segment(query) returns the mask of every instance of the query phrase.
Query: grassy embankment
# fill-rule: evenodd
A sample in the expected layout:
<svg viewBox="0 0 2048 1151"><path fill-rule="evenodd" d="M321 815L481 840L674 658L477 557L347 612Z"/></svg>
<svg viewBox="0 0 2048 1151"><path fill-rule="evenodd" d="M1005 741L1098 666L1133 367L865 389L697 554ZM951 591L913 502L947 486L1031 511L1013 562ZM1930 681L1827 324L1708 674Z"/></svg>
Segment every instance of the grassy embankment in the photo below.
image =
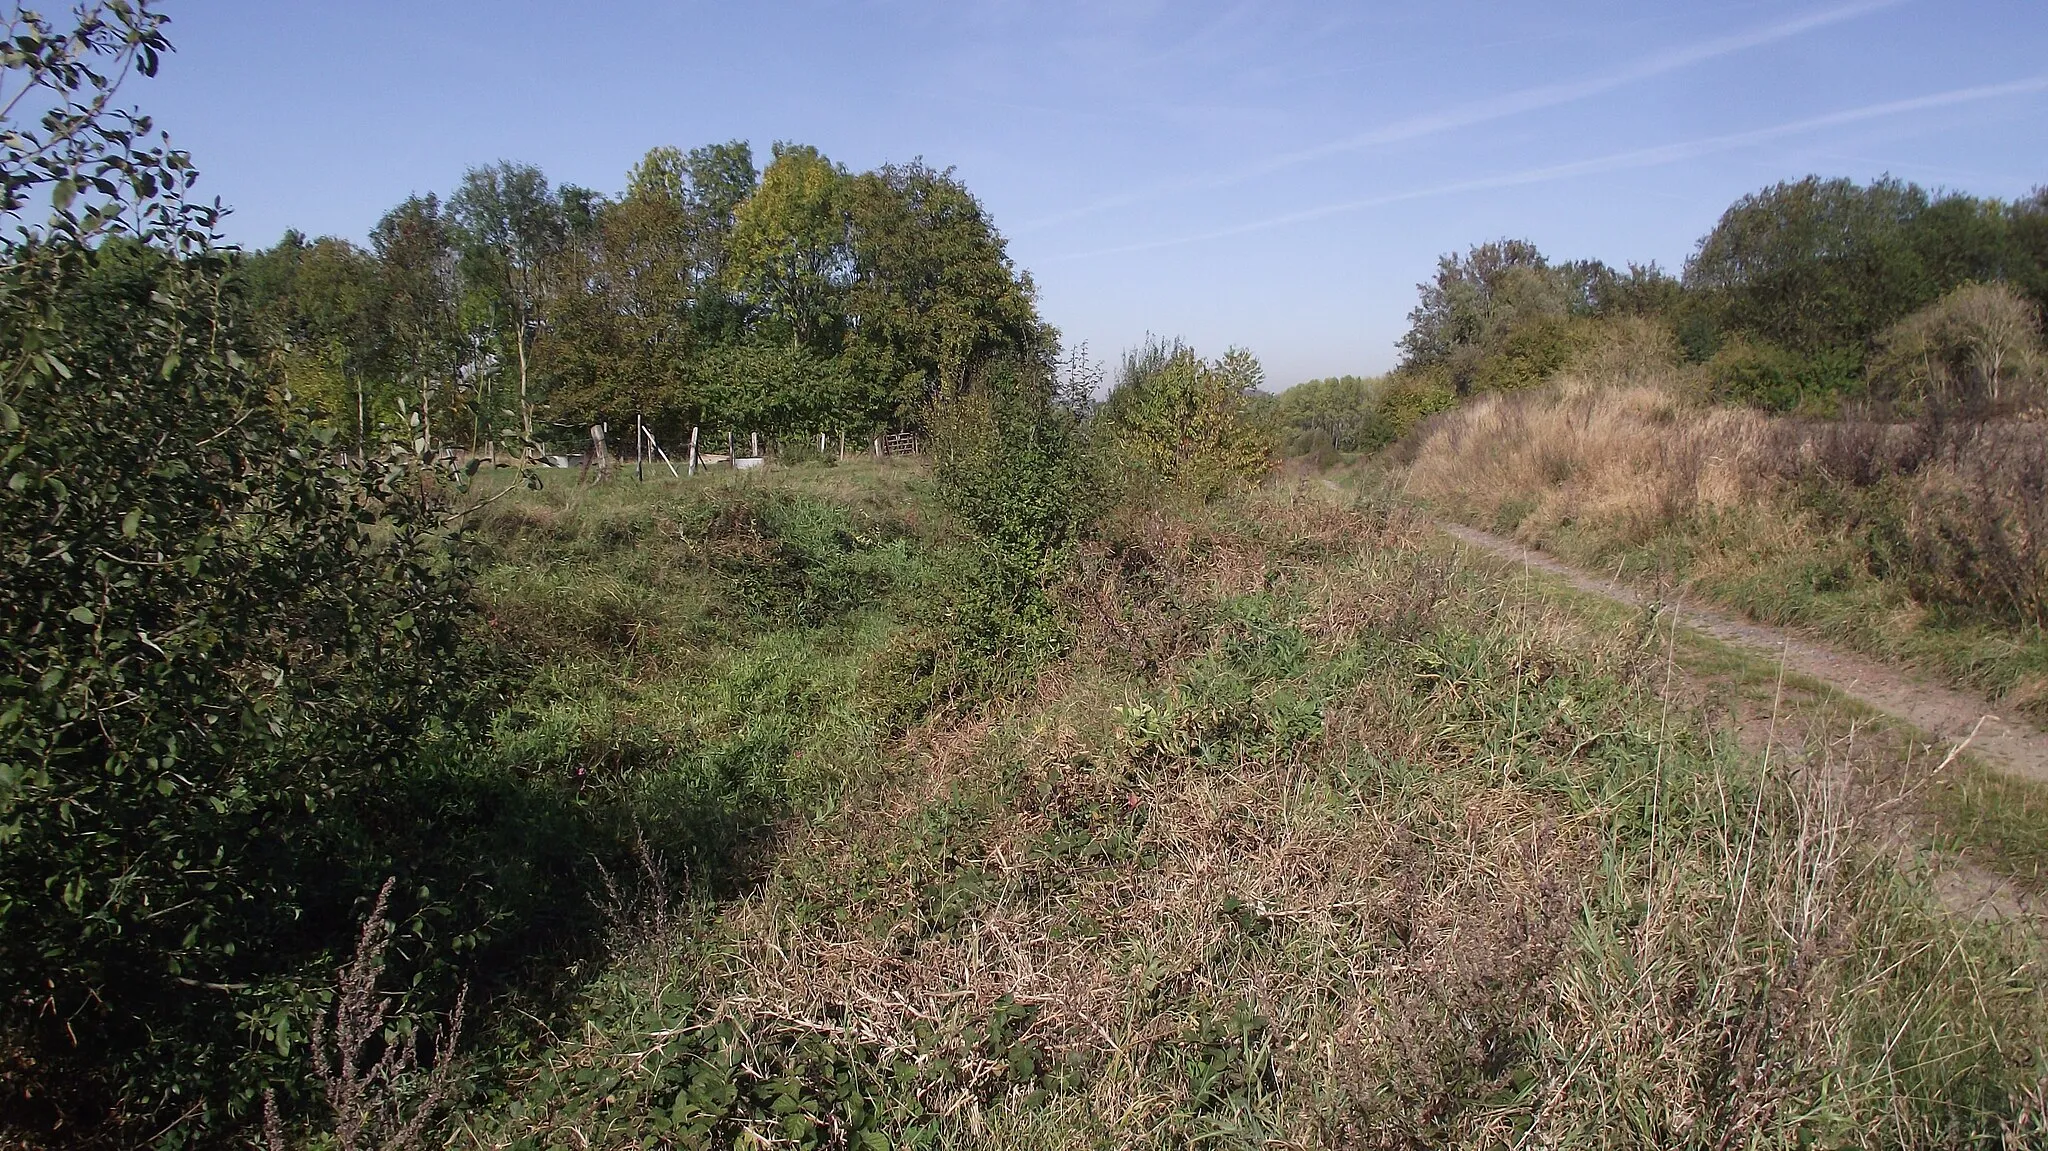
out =
<svg viewBox="0 0 2048 1151"><path fill-rule="evenodd" d="M1537 545L1595 571L1670 581L1764 622L1805 627L1856 650L1920 669L1978 691L2037 722L2048 717L2048 435L2039 419L1943 424L1797 419L1699 403L1698 369L1679 368L1668 350L1638 331L1635 340L1614 340L1543 388L1481 397L1424 425L1405 450L1413 459L1398 482L1435 512Z"/></svg>
<svg viewBox="0 0 2048 1151"><path fill-rule="evenodd" d="M915 474L863 466L701 482L542 493L490 509L492 617L542 669L499 738L631 800L665 843L692 843L693 884L622 910L613 957L541 1043L511 1056L498 1097L463 1120L458 1142L478 1146L729 1146L745 1132L790 1145L1231 1145L1926 1146L2038 1137L2048 1023L2030 930L1951 917L1914 861L1873 831L1905 785L1872 741L1818 719L1766 764L1680 694L1654 618L1620 630L1535 595L1514 577L1468 568L1398 508L1341 506L1285 483L1189 514L1124 508L1099 528L1058 597L1074 648L1009 693L951 697L921 635L942 626L958 553Z"/></svg>

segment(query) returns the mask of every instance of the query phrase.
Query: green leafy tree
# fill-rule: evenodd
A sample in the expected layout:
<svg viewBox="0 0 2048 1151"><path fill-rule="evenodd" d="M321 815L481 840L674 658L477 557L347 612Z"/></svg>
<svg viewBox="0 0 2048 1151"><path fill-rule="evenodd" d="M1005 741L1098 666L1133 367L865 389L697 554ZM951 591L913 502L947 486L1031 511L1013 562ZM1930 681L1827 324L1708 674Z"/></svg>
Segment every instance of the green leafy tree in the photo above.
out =
<svg viewBox="0 0 2048 1151"><path fill-rule="evenodd" d="M737 338L744 315L727 287L731 240L738 221L738 211L761 184L750 146L740 140L682 151L669 146L651 149L629 176L628 198L667 204L674 209L674 223L688 252L693 283L691 305L693 325L702 336L715 341Z"/></svg>
<svg viewBox="0 0 2048 1151"><path fill-rule="evenodd" d="M2009 238L2011 258L2004 276L2030 299L2039 311L2048 315L2048 187L2040 187L2029 196L2012 204L2004 216Z"/></svg>
<svg viewBox="0 0 2048 1151"><path fill-rule="evenodd" d="M1928 208L1928 195L1916 186L1888 179L1866 184L1810 177L1743 197L1727 210L1687 263L1685 284L1715 300L1724 324L1802 354L1865 345L1890 323L1933 299L1940 290L1910 232L1911 221Z"/></svg>
<svg viewBox="0 0 2048 1151"><path fill-rule="evenodd" d="M717 410L720 397L707 394L706 386L728 383L701 358L747 338L745 311L728 280L729 244L737 211L759 181L746 143L733 142L685 151L670 147L652 148L629 174L624 197L598 205L587 227L572 229L572 239L557 275L561 286L550 295L537 349L550 385L553 415L577 426L640 412L662 435L682 434L691 423L734 418Z"/></svg>
<svg viewBox="0 0 2048 1151"><path fill-rule="evenodd" d="M1268 406L1268 420L1285 436L1289 450L1301 454L1327 447L1337 451L1354 451L1377 445L1371 441L1379 399L1385 387L1385 379L1347 376L1305 381L1281 391Z"/></svg>
<svg viewBox="0 0 2048 1151"><path fill-rule="evenodd" d="M588 228L578 231L556 269L561 284L547 295L535 353L547 382L550 415L574 428L642 412L662 434L701 415L701 399L692 392L690 359L700 345L691 314L701 283L685 198L656 177L664 149L657 149L636 169L627 193L620 201L602 204Z"/></svg>
<svg viewBox="0 0 2048 1151"><path fill-rule="evenodd" d="M458 191L449 199L448 214L460 230L464 248L461 258L468 279L486 293L496 312L503 311L505 323L497 325L500 347L509 342L518 373L518 404L522 434L531 439L533 423L528 354L550 285L555 282L554 269L569 240L569 221L562 201L552 193L543 172L531 165L501 162L468 170Z"/></svg>
<svg viewBox="0 0 2048 1151"><path fill-rule="evenodd" d="M1409 367L1447 361L1458 347L1479 344L1499 322L1501 298L1510 294L1510 280L1523 281L1523 287L1512 292L1516 300L1531 296L1540 308L1549 302L1526 281L1549 271L1548 262L1534 244L1523 240L1501 240L1475 245L1462 257L1447 254L1439 258L1437 274L1431 281L1417 285L1419 301L1409 314L1410 326L1400 343Z"/></svg>
<svg viewBox="0 0 2048 1151"><path fill-rule="evenodd" d="M0 243L0 607L11 625L0 640L0 1049L8 1052L0 1124L63 1122L112 1146L215 1136L290 1064L302 987L329 974L327 943L345 940L360 890L359 822L338 815L411 754L453 684L455 639L466 614L461 544L429 503L435 490L402 450L358 467L335 464L328 437L299 424L285 405L211 238L218 209L189 202L190 160L151 139L147 118L111 107L119 76L152 74L168 43L147 0L85 7L67 29L19 11L9 24L0 75L49 109L35 121L0 124L0 195L18 230ZM0 1144L41 1137L0 1126Z"/></svg>
<svg viewBox="0 0 2048 1151"><path fill-rule="evenodd" d="M1916 253L1929 279L1941 292L1967 282L1986 282L2018 276L2026 257L2016 242L2011 224L2011 208L1999 201L1958 194L1933 194L1925 206L1913 214L1907 224L1907 240Z"/></svg>
<svg viewBox="0 0 2048 1151"><path fill-rule="evenodd" d="M946 388L957 390L981 365L1004 358L1031 358L1047 354L1055 341L1036 313L1031 278L1016 272L981 203L949 172L916 163L886 167L849 179L844 192L853 238L853 278L846 299L861 371L893 394L897 416L908 418Z"/></svg>
<svg viewBox="0 0 2048 1151"><path fill-rule="evenodd" d="M269 327L279 366L294 400L306 403L327 426L348 431L359 456L368 450L372 428L396 416L386 336L387 314L377 262L368 252L345 240L326 236L309 242L298 232L289 232L278 244L243 261L235 277L259 319Z"/></svg>
<svg viewBox="0 0 2048 1151"><path fill-rule="evenodd" d="M431 442L435 415L453 415L462 397L456 392L460 372L466 360L465 335L460 322L460 289L457 280L458 256L453 225L444 213L437 195L411 196L380 219L370 236L378 263L392 357L400 376L411 383L418 396L422 438Z"/></svg>
<svg viewBox="0 0 2048 1151"><path fill-rule="evenodd" d="M1571 318L1595 311L1596 294L1613 279L1613 272L1594 261L1553 266L1533 244L1516 239L1477 244L1462 257L1443 255L1434 281L1418 285L1419 301L1410 314L1410 330L1403 336L1404 369L1443 368L1459 393L1530 384L1530 371L1550 371L1562 360L1548 351L1570 343Z"/></svg>
<svg viewBox="0 0 2048 1151"><path fill-rule="evenodd" d="M729 251L728 282L749 308L796 347L807 347L829 354L837 351L845 313L845 295L853 275L854 257L845 201L846 172L812 147L778 142L758 189L736 209Z"/></svg>
<svg viewBox="0 0 2048 1151"><path fill-rule="evenodd" d="M1591 314L1604 318L1624 316L1646 317L1671 316L1678 310L1683 294L1683 283L1653 262L1646 264L1629 263L1624 271L1618 271L1597 260L1590 263L1586 287L1587 300Z"/></svg>
<svg viewBox="0 0 2048 1151"><path fill-rule="evenodd" d="M707 350L693 361L694 387L704 422L738 431L751 429L774 433L800 432L807 435L829 429L862 431L885 422L874 413L886 413L887 403L847 370L843 361L777 342L725 344Z"/></svg>

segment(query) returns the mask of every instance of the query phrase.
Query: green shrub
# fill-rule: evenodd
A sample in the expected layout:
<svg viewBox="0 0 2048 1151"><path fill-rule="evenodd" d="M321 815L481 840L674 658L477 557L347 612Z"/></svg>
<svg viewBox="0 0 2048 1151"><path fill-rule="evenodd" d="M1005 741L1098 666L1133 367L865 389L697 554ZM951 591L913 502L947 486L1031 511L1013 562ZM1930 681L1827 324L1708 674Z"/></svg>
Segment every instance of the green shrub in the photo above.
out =
<svg viewBox="0 0 2048 1151"><path fill-rule="evenodd" d="M1095 488L1075 415L1052 402L1051 387L1028 367L1007 366L969 393L943 401L933 412L934 471L941 500L965 529L970 541L968 577L955 582L952 595L956 636L987 675L1027 666L1066 643L1066 627L1045 591L1065 571L1072 549L1096 511Z"/></svg>
<svg viewBox="0 0 2048 1151"><path fill-rule="evenodd" d="M1390 445L1403 439L1429 416L1457 407L1458 395L1441 370L1429 369L1399 373L1384 393L1376 417L1377 425L1370 442L1376 446Z"/></svg>
<svg viewBox="0 0 2048 1151"><path fill-rule="evenodd" d="M13 380L0 450L8 480L0 504L0 610L17 623L0 650L0 966L7 974L0 1029L33 1054L38 1077L65 1096L85 1085L132 1117L196 1108L195 1128L251 1102L267 1068L231 1057L253 1026L288 1051L290 1027L274 1020L299 998L296 980L323 967L326 945L346 939L357 887L350 815L374 781L403 768L429 723L452 707L467 576L461 537L444 533L428 484L401 450L361 467L331 464L332 445L298 425L276 402L218 289L219 262L203 252L161 252L113 241L92 249L10 246L1 297L0 373Z"/></svg>
<svg viewBox="0 0 2048 1151"><path fill-rule="evenodd" d="M1773 345L1738 340L1724 345L1706 365L1710 397L1715 401L1742 404L1768 411L1826 415L1836 414L1843 403L1863 395L1862 357L1854 349L1836 349L1801 355Z"/></svg>
<svg viewBox="0 0 2048 1151"><path fill-rule="evenodd" d="M1506 391L1536 386L1546 382L1594 344L1598 332L1594 325L1586 319L1558 316L1532 320L1515 327L1486 347L1473 372L1472 388L1478 391Z"/></svg>
<svg viewBox="0 0 2048 1151"><path fill-rule="evenodd" d="M1892 325L1881 337L1871 364L1872 383L1878 394L1908 411L1933 410L1978 414L2035 407L2048 398L2048 353L2043 350L2039 315L2033 304L2008 285L1971 283L1963 284L1935 302Z"/></svg>
<svg viewBox="0 0 2048 1151"><path fill-rule="evenodd" d="M300 1095L307 1023L373 892L396 877L409 953L400 965L426 1008L472 955L512 971L526 942L575 920L586 893L561 890L562 874L605 845L552 788L503 775L466 751L465 719L496 684L497 668L469 659L471 539L446 513L464 478L422 466L420 439L352 460L290 410L209 236L217 213L182 201L190 161L147 144L147 121L102 110L107 76L152 71L166 44L146 3L84 10L68 34L19 13L1 67L11 84L71 112L0 132L0 207L25 224L0 250L0 610L10 622L0 658L0 1143L57 1127L113 1145L221 1140L250 1116L265 1087ZM41 225L27 219L30 196L54 208Z"/></svg>
<svg viewBox="0 0 2048 1151"><path fill-rule="evenodd" d="M1141 501L1156 493L1201 503L1265 475L1272 463L1271 433L1254 417L1251 398L1263 381L1263 370L1249 352L1233 348L1221 361L1202 361L1187 346L1155 343L1128 358L1121 379L1094 419L1094 444L1115 466L1119 482Z"/></svg>

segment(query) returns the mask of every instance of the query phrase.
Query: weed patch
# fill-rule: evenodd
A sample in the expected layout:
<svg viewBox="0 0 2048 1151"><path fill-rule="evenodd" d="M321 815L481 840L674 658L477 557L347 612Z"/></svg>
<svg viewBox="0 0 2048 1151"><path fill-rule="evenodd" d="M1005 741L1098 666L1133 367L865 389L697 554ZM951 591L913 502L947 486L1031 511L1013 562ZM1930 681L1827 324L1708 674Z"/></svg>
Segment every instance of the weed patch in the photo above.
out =
<svg viewBox="0 0 2048 1151"><path fill-rule="evenodd" d="M2048 1019L2024 933L1947 919L1921 877L1861 822L1892 784L1823 740L1764 764L1663 691L1668 638L1654 616L1614 628L1555 610L1505 576L1465 568L1398 510L1339 507L1299 489L1273 488L1184 517L1115 522L1084 548L1059 601L1083 606L1076 647L1015 693L926 711L927 688L907 689L884 767L784 825L754 884L627 949L586 994L577 1029L548 1045L467 1132L473 1145L695 1146L756 1137L770 1145L1332 1145L1382 1147L1556 1145L1950 1146L2023 1137ZM926 668L935 644L901 634L871 643L838 688L869 718L887 705L885 667ZM1098 638L1149 636L1143 655Z"/></svg>

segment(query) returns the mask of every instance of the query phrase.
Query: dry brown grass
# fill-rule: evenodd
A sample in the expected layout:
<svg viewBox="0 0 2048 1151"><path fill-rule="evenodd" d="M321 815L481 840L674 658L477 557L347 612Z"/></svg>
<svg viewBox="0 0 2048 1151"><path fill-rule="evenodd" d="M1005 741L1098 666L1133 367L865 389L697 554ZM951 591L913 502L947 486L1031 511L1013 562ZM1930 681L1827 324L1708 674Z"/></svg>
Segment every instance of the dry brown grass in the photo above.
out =
<svg viewBox="0 0 2048 1151"><path fill-rule="evenodd" d="M1526 539L1541 539L1560 525L1590 521L1605 525L1619 537L1640 540L1696 510L1728 511L1751 507L1770 496L1776 442L1768 417L1745 409L1698 407L1672 388L1642 383L1617 386L1575 376L1540 392L1485 396L1439 419L1426 435L1406 480L1409 493L1483 524L1510 528Z"/></svg>
<svg viewBox="0 0 2048 1151"><path fill-rule="evenodd" d="M1805 624L1862 651L1928 668L2039 716L2048 670L2048 441L2039 420L1898 423L1862 417L1815 421L1701 404L1686 372L1636 348L1612 346L1544 389L1484 397L1433 419L1409 448L1413 462L1399 480L1407 493L1445 515L1546 548L1603 573L1626 571L1685 581L1693 591L1768 622Z"/></svg>

